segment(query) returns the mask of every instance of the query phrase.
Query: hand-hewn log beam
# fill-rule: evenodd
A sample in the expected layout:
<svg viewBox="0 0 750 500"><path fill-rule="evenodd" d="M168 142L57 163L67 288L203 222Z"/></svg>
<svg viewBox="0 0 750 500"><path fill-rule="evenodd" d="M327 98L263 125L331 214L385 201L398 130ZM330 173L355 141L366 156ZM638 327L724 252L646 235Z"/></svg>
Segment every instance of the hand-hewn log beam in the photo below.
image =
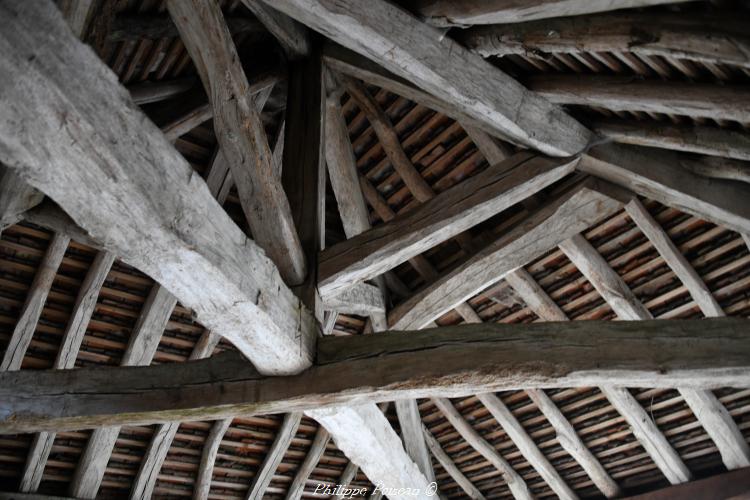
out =
<svg viewBox="0 0 750 500"><path fill-rule="evenodd" d="M77 297L69 320L63 335L61 345L53 365L53 369L69 369L73 368L91 317L95 309L99 293L114 261L114 255L105 251L99 251L95 257L84 279ZM23 492L34 492L38 489L56 434L52 432L44 432L34 436L27 458L19 488Z"/></svg>
<svg viewBox="0 0 750 500"><path fill-rule="evenodd" d="M746 161L750 160L750 139L746 134L728 129L706 126L691 126L667 124L648 121L641 121L603 120L592 123L593 130L601 135L619 143L660 148L729 158ZM742 162L736 162L738 173L745 169L745 179L750 179L750 165Z"/></svg>
<svg viewBox="0 0 750 500"><path fill-rule="evenodd" d="M339 3L322 0L274 0L267 3L343 45L367 57L441 99L452 101L477 120L488 130L553 156L563 156L577 154L586 146L591 136L590 132L558 108L529 92L514 80L480 57L441 35L437 30L421 22L399 7L382 0L361 0Z"/></svg>
<svg viewBox="0 0 750 500"><path fill-rule="evenodd" d="M531 500L533 497L524 480L500 454L493 446L480 436L477 432L462 416L447 398L436 398L432 401L440 411L466 442L496 468L501 474L504 481L509 488L514 498L518 500Z"/></svg>
<svg viewBox="0 0 750 500"><path fill-rule="evenodd" d="M531 20L580 15L622 9L645 7L655 5L682 2L686 0L535 0L520 2L513 0L421 0L417 5L417 10L428 22L440 26L513 23Z"/></svg>
<svg viewBox="0 0 750 500"><path fill-rule="evenodd" d="M278 413L330 406L426 397L455 397L502 390L547 387L594 386L608 383L632 387L691 387L696 388L745 387L750 369L750 340L746 334L747 320L720 318L696 321L577 322L512 325L482 324L418 331L405 335L394 332L341 338L329 337L321 338L317 365L294 377L263 377L234 354L214 356L204 361L148 367L98 368L56 371L10 372L0 373L0 434L88 428L104 425L136 425L175 420L211 420L239 414Z"/></svg>
<svg viewBox="0 0 750 500"><path fill-rule="evenodd" d="M554 467L549 461L513 414L502 401L494 393L485 393L477 396L480 401L488 410L493 417L500 425L507 435L526 459L558 497L570 500L579 498L575 493L565 482Z"/></svg>
<svg viewBox="0 0 750 500"><path fill-rule="evenodd" d="M36 206L43 200L44 196L41 192L30 186L23 180L12 169L0 164L0 231L6 227L14 224L23 217L23 213Z"/></svg>
<svg viewBox="0 0 750 500"><path fill-rule="evenodd" d="M442 448L438 441L427 428L424 424L421 424L426 443L431 453L451 477L464 491L471 500L485 500L484 496L460 470Z"/></svg>
<svg viewBox="0 0 750 500"><path fill-rule="evenodd" d="M238 191L242 207L256 242L276 264L284 280L291 285L299 285L304 281L307 273L306 261L295 226L287 197L278 179L274 175L272 155L260 117L249 94L249 85L219 6L214 2L204 0L168 1L167 6L201 78L212 105L216 135Z"/></svg>
<svg viewBox="0 0 750 500"><path fill-rule="evenodd" d="M203 325L228 338L263 371L269 373L295 373L310 365L316 332L315 320L281 280L273 264L253 242L247 239L216 202L200 178L153 124L137 109L109 69L89 49L74 38L53 5L41 2L19 3L2 3L3 17L12 21L3 24L0 33L0 82L4 88L0 126L0 161L15 169L20 176L59 203L72 218L111 251L168 287ZM32 50L34 59L23 56ZM272 298L265 293L274 289Z"/></svg>
<svg viewBox="0 0 750 500"><path fill-rule="evenodd" d="M51 289L60 264L61 264L70 240L66 235L55 233L52 237L34 277L10 339L0 363L0 371L15 370L21 369L23 359L30 344L43 310L48 295Z"/></svg>
<svg viewBox="0 0 750 500"><path fill-rule="evenodd" d="M196 476L193 493L193 500L205 500L208 498L216 457L218 453L220 445L225 433L229 428L232 422L232 417L214 421L207 437L204 443L199 468Z"/></svg>
<svg viewBox="0 0 750 500"><path fill-rule="evenodd" d="M729 64L750 68L750 39L739 12L735 16L723 14L718 16L703 12L691 14L619 12L619 13L594 15L471 28L457 34L458 40L469 48L485 57L514 54L531 56L561 53L604 52L630 52L642 56L657 56L716 64Z"/></svg>
<svg viewBox="0 0 750 500"><path fill-rule="evenodd" d="M529 89L557 104L570 104L601 107L615 111L637 111L684 115L695 117L746 122L750 121L750 88L741 86L706 84L644 80L632 77L592 75L588 76L553 74L555 75L532 76L527 82Z"/></svg>
<svg viewBox="0 0 750 500"><path fill-rule="evenodd" d="M290 444L296 433L301 421L302 413L296 412L292 412L286 414L273 442L257 473L253 479L251 486L246 496L246 500L253 500L262 498L272 479L275 472L282 460Z"/></svg>
<svg viewBox="0 0 750 500"><path fill-rule="evenodd" d="M428 481L432 482L435 481L435 475L427 446L422 430L422 421L418 406L417 401L412 399L404 399L395 401L395 406L400 428L402 440L407 453L415 462Z"/></svg>
<svg viewBox="0 0 750 500"><path fill-rule="evenodd" d="M323 455L331 437L326 428L320 427L317 431L310 447L302 463L298 469L292 482L287 492L286 500L299 500L302 496L307 481Z"/></svg>
<svg viewBox="0 0 750 500"><path fill-rule="evenodd" d="M322 296L336 293L357 283L375 277L405 261L454 236L521 201L572 172L577 159L557 159L520 153L488 169L442 193L413 210L386 223L323 251L320 257L319 289Z"/></svg>
<svg viewBox="0 0 750 500"><path fill-rule="evenodd" d="M664 204L742 233L750 233L750 206L747 202L750 197L750 187L743 183L707 179L691 172L689 167L682 167L700 161L681 154L647 148L619 145L603 145L592 149L579 162L577 168L582 171L628 188L636 193Z"/></svg>
<svg viewBox="0 0 750 500"><path fill-rule="evenodd" d="M450 271L397 307L389 315L389 323L393 329L400 330L418 329L479 292L488 286L552 248L577 231L584 230L599 220L615 212L621 205L621 201L602 193L596 182L587 181L556 197L530 215L461 265Z"/></svg>

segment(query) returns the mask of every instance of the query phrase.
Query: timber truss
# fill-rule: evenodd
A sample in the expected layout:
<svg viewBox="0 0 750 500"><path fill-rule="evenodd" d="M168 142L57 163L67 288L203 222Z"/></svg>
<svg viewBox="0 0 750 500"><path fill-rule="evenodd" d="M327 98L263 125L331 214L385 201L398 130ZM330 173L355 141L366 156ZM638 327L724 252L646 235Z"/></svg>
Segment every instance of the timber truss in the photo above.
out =
<svg viewBox="0 0 750 500"><path fill-rule="evenodd" d="M384 487L390 499L455 498L619 497L653 491L651 498L727 498L750 491L750 337L748 331L750 280L750 42L745 11L675 0L561 1L424 1L395 3L385 0L183 0L116 2L106 0L0 1L0 340L0 498L152 498L343 498L339 485L378 499Z"/></svg>

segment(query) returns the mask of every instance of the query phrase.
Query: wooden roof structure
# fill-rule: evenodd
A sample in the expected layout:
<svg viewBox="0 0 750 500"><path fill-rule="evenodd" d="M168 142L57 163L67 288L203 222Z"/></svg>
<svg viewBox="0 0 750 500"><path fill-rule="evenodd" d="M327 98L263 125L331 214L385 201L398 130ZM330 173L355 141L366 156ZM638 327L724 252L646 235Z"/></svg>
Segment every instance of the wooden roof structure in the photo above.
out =
<svg viewBox="0 0 750 500"><path fill-rule="evenodd" d="M746 3L666 0L454 0L71 0L27 2L0 0L0 432L0 499L179 498L472 498L743 498L750 490L750 69Z"/></svg>

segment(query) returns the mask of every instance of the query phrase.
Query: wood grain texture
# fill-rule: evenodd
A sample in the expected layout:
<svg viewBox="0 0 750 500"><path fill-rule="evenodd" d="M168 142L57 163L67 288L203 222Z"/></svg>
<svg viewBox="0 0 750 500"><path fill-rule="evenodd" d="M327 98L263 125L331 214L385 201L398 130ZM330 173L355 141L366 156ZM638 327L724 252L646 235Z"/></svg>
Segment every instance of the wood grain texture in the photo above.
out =
<svg viewBox="0 0 750 500"><path fill-rule="evenodd" d="M472 426L465 420L448 399L435 397L432 401L450 423L467 443L478 452L500 472L505 483L509 488L514 498L521 500L531 500L533 496L524 480L500 454L492 445L482 438Z"/></svg>
<svg viewBox="0 0 750 500"><path fill-rule="evenodd" d="M140 464L138 472L133 482L129 496L130 499L147 500L152 497L154 488L160 471L179 428L180 422L171 422L157 425L153 435L146 450L146 452Z"/></svg>
<svg viewBox="0 0 750 500"><path fill-rule="evenodd" d="M424 435L426 444L432 454L450 476L462 489L471 500L485 500L484 496L460 470L442 448L440 444L424 424L420 424Z"/></svg>
<svg viewBox="0 0 750 500"><path fill-rule="evenodd" d="M435 475L427 446L422 430L422 421L417 401L413 399L408 400L399 400L395 401L395 407L401 433L401 438L404 444L405 451L417 465L422 473L429 482L435 481Z"/></svg>
<svg viewBox="0 0 750 500"><path fill-rule="evenodd" d="M285 281L291 285L299 285L304 281L307 271L305 259L287 198L278 179L274 175L272 155L261 119L253 104L249 91L249 84L241 65L234 45L218 4L205 0L180 1L167 2L170 14L196 67L213 108L214 126L222 152L228 163L239 195L241 204L255 241L275 263Z"/></svg>
<svg viewBox="0 0 750 500"><path fill-rule="evenodd" d="M600 192L594 181L573 188L571 192L564 193L530 215L466 261L441 277L389 312L389 324L392 329L401 330L418 329L513 271L553 248L573 233L589 227L599 220L613 213L621 206L621 202Z"/></svg>
<svg viewBox="0 0 750 500"><path fill-rule="evenodd" d="M750 341L746 336L747 320L724 318L699 320L538 323L518 325L479 324L404 333L394 332L342 338L326 337L319 340L318 365L295 377L263 377L235 354L214 356L204 361L147 367L89 368L77 370L0 373L0 400L5 401L0 416L0 434L88 428L104 425L138 425L177 420L213 420L239 414L280 413L314 408L428 397L457 397L511 389L595 386L610 383L631 387L681 387L703 389L722 387L745 387L750 368ZM597 357L585 354L599 352Z"/></svg>
<svg viewBox="0 0 750 500"><path fill-rule="evenodd" d="M578 15L622 9L645 7L662 4L677 3L686 0L534 0L521 2L513 0L423 0L418 6L419 12L428 22L440 26L483 24L500 24Z"/></svg>
<svg viewBox="0 0 750 500"><path fill-rule="evenodd" d="M225 434L232 422L231 418L214 421L204 443L199 467L195 481L193 495L193 500L207 500L211 484L215 460L218 453L220 444Z"/></svg>
<svg viewBox="0 0 750 500"><path fill-rule="evenodd" d="M422 500L435 499L428 492L429 482L405 452L401 441L380 409L374 403L366 403L359 406L343 408L320 409L307 411L307 415L316 420L331 434L337 447L353 462L358 464L371 482L381 488L391 488L395 491L388 494L388 499L401 500L417 499ZM373 338L383 335L369 335ZM412 494L415 489L419 494ZM406 492L407 487L412 490Z"/></svg>
<svg viewBox="0 0 750 500"><path fill-rule="evenodd" d="M645 410L626 388L605 386L600 389L614 407L625 419L630 426L633 433L649 455L671 484L680 484L691 480L692 474L674 449Z"/></svg>
<svg viewBox="0 0 750 500"><path fill-rule="evenodd" d="M354 51L367 57L424 90L444 100L453 102L489 129L549 155L564 156L579 153L590 140L590 132L557 107L529 92L517 82L477 55L473 54L400 8L383 0L359 0L342 3L330 0L274 0L268 4Z"/></svg>
<svg viewBox="0 0 750 500"><path fill-rule="evenodd" d="M30 344L43 310L48 295L51 289L60 264L61 264L70 240L67 236L56 233L52 238L37 269L18 318L0 364L0 371L15 370L21 370L23 359Z"/></svg>
<svg viewBox="0 0 750 500"><path fill-rule="evenodd" d="M708 179L692 173L687 166L701 161L681 154L648 148L611 144L592 148L579 162L577 168L582 171L630 189L636 193L664 204L742 233L750 233L750 206L746 201L750 196L750 187L740 183Z"/></svg>
<svg viewBox="0 0 750 500"><path fill-rule="evenodd" d="M557 104L597 106L614 111L637 111L683 115L692 117L731 120L743 122L750 121L750 93L747 87L738 85L721 85L646 80L625 76L601 76L597 75L585 76L552 74L554 75L532 76L527 81L529 89Z"/></svg>
<svg viewBox="0 0 750 500"><path fill-rule="evenodd" d="M595 121L592 126L593 130L601 135L619 143L668 149L678 151L715 156L746 161L750 160L750 139L746 134L728 129L706 126L691 126L633 121L613 120L605 121ZM732 162L738 173L745 172L744 179L750 179L750 168L747 164L740 162Z"/></svg>
<svg viewBox="0 0 750 500"><path fill-rule="evenodd" d="M298 469L290 486L287 492L286 500L299 500L302 496L308 479L322 457L331 437L326 428L320 427L317 431L310 447L307 452L303 461Z"/></svg>
<svg viewBox="0 0 750 500"><path fill-rule="evenodd" d="M290 444L296 433L301 421L302 413L295 412L285 414L283 421L269 450L252 482L246 498L248 500L253 500L262 497L271 481L275 472L282 460Z"/></svg>
<svg viewBox="0 0 750 500"><path fill-rule="evenodd" d="M58 202L87 233L121 258L163 284L187 307L195 311L198 322L226 337L249 356L259 369L271 373L292 373L309 366L317 329L314 319L281 280L276 268L253 241L247 239L211 196L204 183L155 126L136 108L114 75L88 48L74 38L54 6L38 2L19 4L2 4L3 17L14 21L3 24L0 35L3 96L2 105L7 111L0 121L0 160L15 169L20 176ZM31 50L36 55L32 62L22 56ZM19 133L18 123L25 123L24 134ZM272 297L263 294L274 289Z"/></svg>
<svg viewBox="0 0 750 500"><path fill-rule="evenodd" d="M360 281L368 280L380 274L487 219L560 179L572 171L577 159L557 159L520 153L511 158L482 172L447 190L413 210L351 239L328 248L321 253L319 269L319 289L322 296L332 294L349 287Z"/></svg>
<svg viewBox="0 0 750 500"><path fill-rule="evenodd" d="M69 487L69 493L72 497L80 499L95 499L99 489L111 455L121 428L120 426L106 426L94 429L91 434L77 465Z"/></svg>
<svg viewBox="0 0 750 500"><path fill-rule="evenodd" d="M679 14L655 12L624 12L544 20L492 26L479 26L456 33L457 39L471 50L485 57L515 54L572 54L584 52L627 52L646 57L655 56L717 64L730 64L750 68L750 41L740 13L731 14L702 12L698 15L683 11Z"/></svg>
<svg viewBox="0 0 750 500"><path fill-rule="evenodd" d="M528 396L554 428L558 442L581 466L597 487L608 498L613 498L621 496L622 492L620 488L592 452L588 449L571 424L547 394L541 389L526 390Z"/></svg>
<svg viewBox="0 0 750 500"><path fill-rule="evenodd" d="M0 230L13 224L22 218L24 213L30 209L38 205L44 198L43 194L29 185L11 169L0 163Z"/></svg>

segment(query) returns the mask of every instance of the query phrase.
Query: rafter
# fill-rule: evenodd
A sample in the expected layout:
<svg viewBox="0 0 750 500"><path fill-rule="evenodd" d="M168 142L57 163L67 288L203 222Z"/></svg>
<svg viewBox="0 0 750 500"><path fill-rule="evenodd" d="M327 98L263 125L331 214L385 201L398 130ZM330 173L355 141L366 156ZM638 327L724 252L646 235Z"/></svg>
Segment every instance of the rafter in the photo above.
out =
<svg viewBox="0 0 750 500"><path fill-rule="evenodd" d="M512 389L588 386L615 384L630 387L684 387L700 389L719 387L745 387L750 365L746 320L730 318L698 320L542 323L513 325L493 324L465 325L413 332L407 335L395 332L339 338L326 336L319 341L318 364L302 374L291 377L263 377L234 354L214 356L204 361L137 368L91 368L61 371L7 372L0 374L0 396L8 409L0 417L0 434L88 428L104 425L137 425L176 420L218 419L238 414L257 414L307 410L318 407L429 397L454 397ZM597 351L597 358L585 354Z"/></svg>
<svg viewBox="0 0 750 500"><path fill-rule="evenodd" d="M286 500L299 500L304 492L306 482L323 455L331 437L324 427L319 427L316 433L311 445L290 486L287 492Z"/></svg>
<svg viewBox="0 0 750 500"><path fill-rule="evenodd" d="M199 467L195 481L193 495L193 500L206 500L209 494L215 461L222 439L232 423L232 418L218 420L213 422L208 435L204 443Z"/></svg>
<svg viewBox="0 0 750 500"><path fill-rule="evenodd" d="M351 286L357 282L372 278L483 221L535 193L572 172L576 159L556 159L524 153L520 153L486 170L446 191L411 211L342 243L332 246L321 253L320 264L319 290L322 295L332 294Z"/></svg>
<svg viewBox="0 0 750 500"><path fill-rule="evenodd" d="M284 417L282 423L270 448L251 484L245 499L250 500L258 498L262 498L272 479L275 472L282 460L297 431L301 422L302 414L298 412L289 412Z"/></svg>
<svg viewBox="0 0 750 500"><path fill-rule="evenodd" d="M384 67L441 99L458 103L465 113L481 123L488 130L556 157L579 153L590 140L590 132L557 108L529 92L517 82L478 56L471 53L398 7L382 0L359 0L342 4L324 1L292 0L274 1L268 4L356 52L365 55Z"/></svg>
<svg viewBox="0 0 750 500"><path fill-rule="evenodd" d="M484 496L460 470L443 449L438 441L427 428L424 424L421 424L426 443L431 453L451 477L464 491L471 500L485 500Z"/></svg>

